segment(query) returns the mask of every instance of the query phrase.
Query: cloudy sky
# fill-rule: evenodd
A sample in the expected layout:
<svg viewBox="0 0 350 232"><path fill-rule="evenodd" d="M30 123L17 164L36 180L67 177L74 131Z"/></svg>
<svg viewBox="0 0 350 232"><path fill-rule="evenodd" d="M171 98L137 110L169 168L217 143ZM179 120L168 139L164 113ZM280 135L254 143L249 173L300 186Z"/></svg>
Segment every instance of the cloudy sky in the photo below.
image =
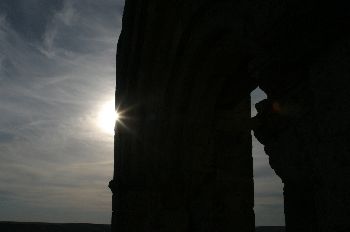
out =
<svg viewBox="0 0 350 232"><path fill-rule="evenodd" d="M123 0L0 0L0 187L0 221L88 222L93 223L110 223L111 207L111 194L107 185L113 174L113 135L100 120L105 118L104 111L113 110L113 100L115 85L115 56L117 39L120 33ZM269 167L261 145L254 140L255 196L256 204L255 208L257 225L284 225L283 213L282 184ZM255 102L265 97L261 91L256 91L251 95Z"/></svg>

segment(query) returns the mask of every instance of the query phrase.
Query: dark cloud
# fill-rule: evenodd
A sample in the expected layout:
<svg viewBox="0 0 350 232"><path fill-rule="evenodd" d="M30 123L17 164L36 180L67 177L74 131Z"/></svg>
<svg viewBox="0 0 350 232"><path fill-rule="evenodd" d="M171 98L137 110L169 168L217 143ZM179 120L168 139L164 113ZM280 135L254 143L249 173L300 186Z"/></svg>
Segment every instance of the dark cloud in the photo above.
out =
<svg viewBox="0 0 350 232"><path fill-rule="evenodd" d="M1 132L0 130L0 143L5 143L13 141L14 137L15 139L14 135L6 132Z"/></svg>
<svg viewBox="0 0 350 232"><path fill-rule="evenodd" d="M0 3L0 12L6 15L7 20L11 26L13 28L21 35L26 39L33 40L37 40L42 39L47 27L47 24L51 22L53 15L63 7L63 0L49 0L51 1L43 0L2 0Z"/></svg>
<svg viewBox="0 0 350 232"><path fill-rule="evenodd" d="M15 65L7 58L4 58L0 60L0 81L4 81L6 77L7 78L13 78L18 75Z"/></svg>

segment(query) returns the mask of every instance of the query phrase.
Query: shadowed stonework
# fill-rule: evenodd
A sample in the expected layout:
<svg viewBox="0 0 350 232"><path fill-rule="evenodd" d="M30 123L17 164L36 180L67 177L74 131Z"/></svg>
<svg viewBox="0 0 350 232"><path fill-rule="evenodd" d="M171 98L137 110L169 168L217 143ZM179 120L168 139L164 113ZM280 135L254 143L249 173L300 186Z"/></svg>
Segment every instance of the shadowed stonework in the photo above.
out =
<svg viewBox="0 0 350 232"><path fill-rule="evenodd" d="M287 232L314 231L337 232L350 230L349 206L350 184L348 131L350 114L349 93L349 45L347 8L335 3L329 5L315 1L186 1L126 0L124 12L122 33L119 39L117 55L117 84L116 97L117 107L122 117L122 122L118 124L115 139L115 169L114 178L110 183L113 195L112 231L125 232L158 231L191 232L228 231L251 232L255 230L253 209L254 205L251 130L264 145L272 167L284 182L286 228ZM267 99L257 104L258 115L250 119L250 92L258 86L267 93Z"/></svg>

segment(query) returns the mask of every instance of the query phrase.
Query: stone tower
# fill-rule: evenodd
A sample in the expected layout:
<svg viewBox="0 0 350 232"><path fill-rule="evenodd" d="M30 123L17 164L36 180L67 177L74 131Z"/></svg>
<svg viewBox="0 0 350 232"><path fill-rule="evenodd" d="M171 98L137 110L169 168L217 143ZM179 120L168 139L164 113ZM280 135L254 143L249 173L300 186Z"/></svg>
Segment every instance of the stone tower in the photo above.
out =
<svg viewBox="0 0 350 232"><path fill-rule="evenodd" d="M253 195L253 174L251 149L250 118L250 93L254 87L248 76L249 49L245 40L245 30L242 23L243 12L239 11L241 3L235 1L212 3L201 1L137 1L126 1L123 22L123 29L119 40L117 58L117 89L116 98L121 111L125 110L124 126L118 126L116 137L115 177L111 184L114 195L113 200L113 225L117 227L114 231L136 232L145 231L209 231L234 231L249 232L254 231Z"/></svg>
<svg viewBox="0 0 350 232"><path fill-rule="evenodd" d="M284 182L286 227L288 232L341 232L350 231L350 156L349 152L350 84L349 27L348 8L338 0L328 4L317 1L285 0L250 1L228 0L209 1L205 0L126 0L123 19L123 28L119 40L117 54L117 84L116 97L117 107L124 115L122 123L118 124L115 139L115 174L110 184L113 194L112 232L131 232L171 231L178 232L233 231L254 232L254 219L253 178L250 129L265 146L272 167ZM268 99L257 105L258 115L250 120L250 92L258 86L267 93Z"/></svg>

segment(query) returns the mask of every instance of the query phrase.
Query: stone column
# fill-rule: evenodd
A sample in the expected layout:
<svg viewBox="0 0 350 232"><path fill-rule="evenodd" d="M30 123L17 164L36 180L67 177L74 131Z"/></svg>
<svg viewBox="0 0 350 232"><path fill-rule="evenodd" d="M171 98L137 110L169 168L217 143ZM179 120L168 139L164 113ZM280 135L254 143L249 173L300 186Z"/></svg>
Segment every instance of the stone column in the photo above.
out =
<svg viewBox="0 0 350 232"><path fill-rule="evenodd" d="M119 39L117 55L117 92L116 101L119 109L124 116L116 131L115 148L115 168L114 179L110 184L113 194L113 209L112 228L113 232L194 232L231 231L254 232L252 155L250 131L250 93L253 87L247 71L247 58L245 30L240 11L242 2L234 1L207 2L203 1L185 1L127 0L124 12L122 33Z"/></svg>

